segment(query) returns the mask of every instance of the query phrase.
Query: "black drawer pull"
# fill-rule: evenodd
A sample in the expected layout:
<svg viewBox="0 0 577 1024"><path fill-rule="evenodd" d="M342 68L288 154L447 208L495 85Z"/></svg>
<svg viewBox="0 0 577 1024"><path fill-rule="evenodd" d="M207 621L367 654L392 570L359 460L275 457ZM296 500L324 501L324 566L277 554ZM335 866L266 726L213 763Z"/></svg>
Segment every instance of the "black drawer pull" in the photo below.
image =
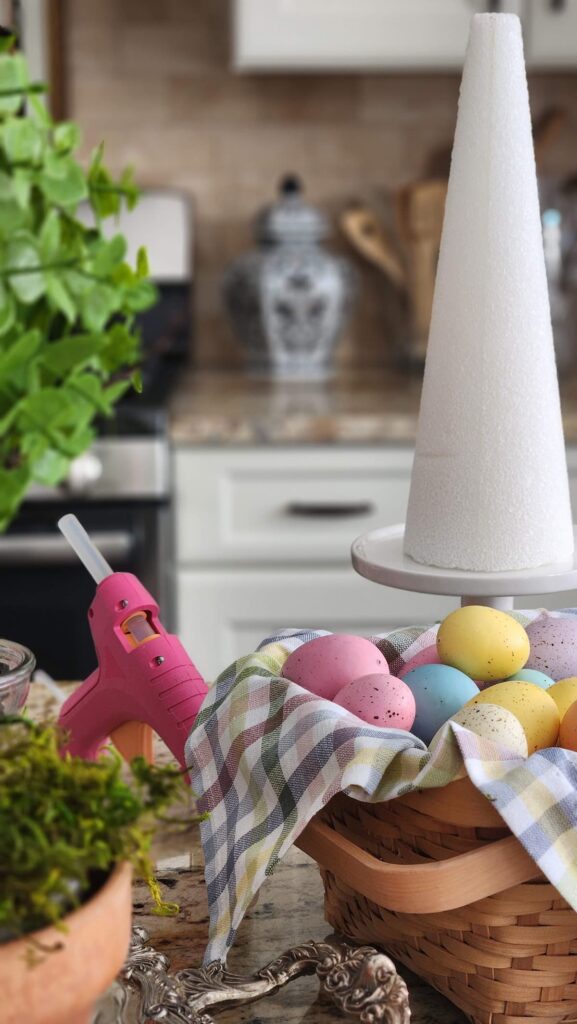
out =
<svg viewBox="0 0 577 1024"><path fill-rule="evenodd" d="M285 508L286 514L292 517L319 518L340 518L371 515L377 510L373 502L334 503L312 502L290 502Z"/></svg>

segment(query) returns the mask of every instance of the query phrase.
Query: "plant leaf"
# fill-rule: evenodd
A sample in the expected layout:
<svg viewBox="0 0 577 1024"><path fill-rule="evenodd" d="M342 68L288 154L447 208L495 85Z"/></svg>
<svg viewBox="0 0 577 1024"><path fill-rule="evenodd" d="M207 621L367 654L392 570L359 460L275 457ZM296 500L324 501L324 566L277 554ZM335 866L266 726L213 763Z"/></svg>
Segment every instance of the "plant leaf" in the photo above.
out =
<svg viewBox="0 0 577 1024"><path fill-rule="evenodd" d="M125 296L125 307L132 312L141 312L151 307L157 299L158 295L157 291L152 282L145 280L139 280L132 286L126 289Z"/></svg>
<svg viewBox="0 0 577 1024"><path fill-rule="evenodd" d="M88 195L88 191L84 175L80 166L68 156L55 156L45 162L45 169L39 176L39 184L44 194L49 201L64 206L75 206Z"/></svg>
<svg viewBox="0 0 577 1024"><path fill-rule="evenodd" d="M42 358L43 365L52 372L62 376L71 370L84 364L97 354L100 346L100 340L98 336L84 335L73 335L50 343L43 353Z"/></svg>
<svg viewBox="0 0 577 1024"><path fill-rule="evenodd" d="M19 370L29 362L38 350L42 341L42 337L40 332L36 330L32 330L23 335L8 348L0 353L0 387L3 379L7 379L10 374L15 370Z"/></svg>
<svg viewBox="0 0 577 1024"><path fill-rule="evenodd" d="M132 210L136 206L140 194L139 190L134 181L134 169L128 166L122 173L120 180L120 186L123 190L128 210Z"/></svg>
<svg viewBox="0 0 577 1024"><path fill-rule="evenodd" d="M28 234L23 233L15 236L8 242L6 253L6 269L10 286L18 299L25 304L33 303L44 294L45 286L42 270L35 271L31 268L40 267L40 255L34 242ZM8 273L12 270L18 270L22 273Z"/></svg>
<svg viewBox="0 0 577 1024"><path fill-rule="evenodd" d="M107 415L110 409L110 403L106 402L105 392L99 377L91 373L82 373L69 382L68 389L72 389L75 395L81 396L87 403L100 413Z"/></svg>
<svg viewBox="0 0 577 1024"><path fill-rule="evenodd" d="M43 146L43 136L37 124L29 118L15 117L7 120L4 124L2 130L2 141L4 150L9 161L13 163L21 163L26 162L35 163L41 157Z"/></svg>
<svg viewBox="0 0 577 1024"><path fill-rule="evenodd" d="M29 216L29 212L25 210L15 201L6 202L0 201L0 235L5 237L10 235L14 232L27 225Z"/></svg>
<svg viewBox="0 0 577 1024"><path fill-rule="evenodd" d="M0 491L2 498L0 505L0 530L4 530L9 523L26 492L29 481L29 475L26 467L19 467L8 469L0 466Z"/></svg>
<svg viewBox="0 0 577 1024"><path fill-rule="evenodd" d="M106 372L111 373L118 371L121 367L134 364L139 359L140 341L138 334L130 331L125 324L114 323L103 339L103 344L99 354L100 362Z"/></svg>
<svg viewBox="0 0 577 1024"><path fill-rule="evenodd" d="M52 127L52 121L45 102L33 93L28 93L27 102L30 109L33 112L35 120L41 128L48 129Z"/></svg>
<svg viewBox="0 0 577 1024"><path fill-rule="evenodd" d="M137 251L136 264L136 276L140 279L147 278L150 274L150 270L147 250L144 246L140 246Z"/></svg>
<svg viewBox="0 0 577 1024"><path fill-rule="evenodd" d="M17 168L14 173L12 183L14 196L19 206L22 210L27 212L29 201L31 188L33 183L29 172L25 169L21 168Z"/></svg>
<svg viewBox="0 0 577 1024"><path fill-rule="evenodd" d="M75 417L75 404L67 387L56 387L50 386L25 396L21 403L20 410L20 415L28 419L35 428L45 435L53 437L56 428L74 425Z"/></svg>
<svg viewBox="0 0 577 1024"><path fill-rule="evenodd" d="M11 328L15 322L15 305L13 297L0 281L0 337L3 337Z"/></svg>
<svg viewBox="0 0 577 1024"><path fill-rule="evenodd" d="M63 271L62 278L67 288L74 297L85 295L94 287L94 281L88 276L72 268Z"/></svg>
<svg viewBox="0 0 577 1024"><path fill-rule="evenodd" d="M88 172L89 179L101 168L104 155L104 143L100 142L92 151L91 153Z"/></svg>
<svg viewBox="0 0 577 1024"><path fill-rule="evenodd" d="M74 150L80 145L81 137L81 133L78 125L73 122L63 122L56 125L54 132L54 144L57 151L62 152L69 152Z"/></svg>
<svg viewBox="0 0 577 1024"><path fill-rule="evenodd" d="M112 177L103 167L97 166L95 170L90 171L88 179L88 185L91 205L98 218L104 218L118 213L120 206L120 198L118 193L115 189Z"/></svg>
<svg viewBox="0 0 577 1024"><path fill-rule="evenodd" d="M109 414L110 413L114 404L128 391L132 383L132 379L129 378L125 380L117 381L105 388L104 393Z"/></svg>
<svg viewBox="0 0 577 1024"><path fill-rule="evenodd" d="M35 460L32 474L35 481L46 486L55 486L65 477L69 467L70 461L69 457L59 452L52 448L46 448L42 455Z"/></svg>
<svg viewBox="0 0 577 1024"><path fill-rule="evenodd" d="M0 55L0 113L16 113L22 105L25 95L25 91L29 81L26 62L22 55ZM14 95L7 95L14 92Z"/></svg>
<svg viewBox="0 0 577 1024"><path fill-rule="evenodd" d="M94 273L99 276L104 276L109 275L118 264L123 262L126 252L126 241L123 235L117 234L109 240L102 243L98 249L94 258L93 265Z"/></svg>
<svg viewBox="0 0 577 1024"><path fill-rule="evenodd" d="M10 201L14 195L12 181L12 177L4 171L0 171L0 202Z"/></svg>
<svg viewBox="0 0 577 1024"><path fill-rule="evenodd" d="M85 325L88 330L97 332L102 330L112 315L118 308L120 299L117 292L112 286L104 284L96 284L87 294L81 297L80 302L81 314Z"/></svg>
<svg viewBox="0 0 577 1024"><path fill-rule="evenodd" d="M77 317L77 308L61 279L56 273L45 273L46 293L55 308L65 316L69 324L73 324Z"/></svg>
<svg viewBox="0 0 577 1024"><path fill-rule="evenodd" d="M40 230L38 241L40 253L43 260L48 262L53 260L58 255L60 244L60 217L59 212L55 209L51 209L45 219Z"/></svg>

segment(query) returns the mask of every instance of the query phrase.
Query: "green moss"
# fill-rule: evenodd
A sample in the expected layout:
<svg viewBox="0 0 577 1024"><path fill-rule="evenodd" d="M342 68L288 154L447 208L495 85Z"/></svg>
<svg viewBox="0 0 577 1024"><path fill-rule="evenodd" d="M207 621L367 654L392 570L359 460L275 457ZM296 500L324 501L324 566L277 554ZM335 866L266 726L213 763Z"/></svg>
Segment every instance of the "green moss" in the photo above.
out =
<svg viewBox="0 0 577 1024"><path fill-rule="evenodd" d="M91 890L117 863L127 860L148 880L153 874L149 851L159 813L189 792L179 769L168 766L150 766L142 759L135 759L127 770L118 754L107 750L96 763L58 754L62 737L55 727L34 724L25 718L0 718L0 940L22 935L51 923L57 923L88 896ZM173 908L163 905L152 887L160 912L173 912Z"/></svg>

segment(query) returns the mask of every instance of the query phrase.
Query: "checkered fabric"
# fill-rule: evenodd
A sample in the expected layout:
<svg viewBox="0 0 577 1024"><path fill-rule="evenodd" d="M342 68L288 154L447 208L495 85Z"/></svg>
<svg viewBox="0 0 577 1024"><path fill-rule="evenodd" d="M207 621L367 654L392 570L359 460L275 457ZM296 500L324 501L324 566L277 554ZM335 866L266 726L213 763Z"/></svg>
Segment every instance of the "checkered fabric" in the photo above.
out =
<svg viewBox="0 0 577 1024"><path fill-rule="evenodd" d="M431 753L420 739L405 731L362 726L349 712L280 677L282 666L291 652L323 632L288 629L266 640L258 651L236 662L219 677L207 696L188 741L185 753L194 791L199 797L199 810L211 812L201 826L210 917L210 935L204 961L225 960L243 915L266 877L270 875L312 817L340 790L361 801L382 802L419 789L443 786L465 774L492 803L547 877L577 910L577 754L557 748L542 750L524 760L454 723L445 725L440 741ZM422 649L435 641L438 625L425 628L411 627L371 639L385 655L393 674ZM514 617L526 626L540 612L514 612ZM577 615L577 608L553 614Z"/></svg>

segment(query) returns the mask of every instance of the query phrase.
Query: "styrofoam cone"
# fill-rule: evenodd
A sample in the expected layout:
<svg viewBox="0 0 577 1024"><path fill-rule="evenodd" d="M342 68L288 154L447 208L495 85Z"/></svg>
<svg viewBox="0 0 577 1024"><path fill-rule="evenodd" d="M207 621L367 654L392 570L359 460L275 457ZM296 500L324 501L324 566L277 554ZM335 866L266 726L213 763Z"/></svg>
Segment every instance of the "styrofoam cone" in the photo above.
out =
<svg viewBox="0 0 577 1024"><path fill-rule="evenodd" d="M463 74L430 331L405 534L405 553L422 564L482 572L526 569L570 559L574 547L566 463L543 250L534 155L520 23L514 14L481 14L473 18Z"/></svg>

